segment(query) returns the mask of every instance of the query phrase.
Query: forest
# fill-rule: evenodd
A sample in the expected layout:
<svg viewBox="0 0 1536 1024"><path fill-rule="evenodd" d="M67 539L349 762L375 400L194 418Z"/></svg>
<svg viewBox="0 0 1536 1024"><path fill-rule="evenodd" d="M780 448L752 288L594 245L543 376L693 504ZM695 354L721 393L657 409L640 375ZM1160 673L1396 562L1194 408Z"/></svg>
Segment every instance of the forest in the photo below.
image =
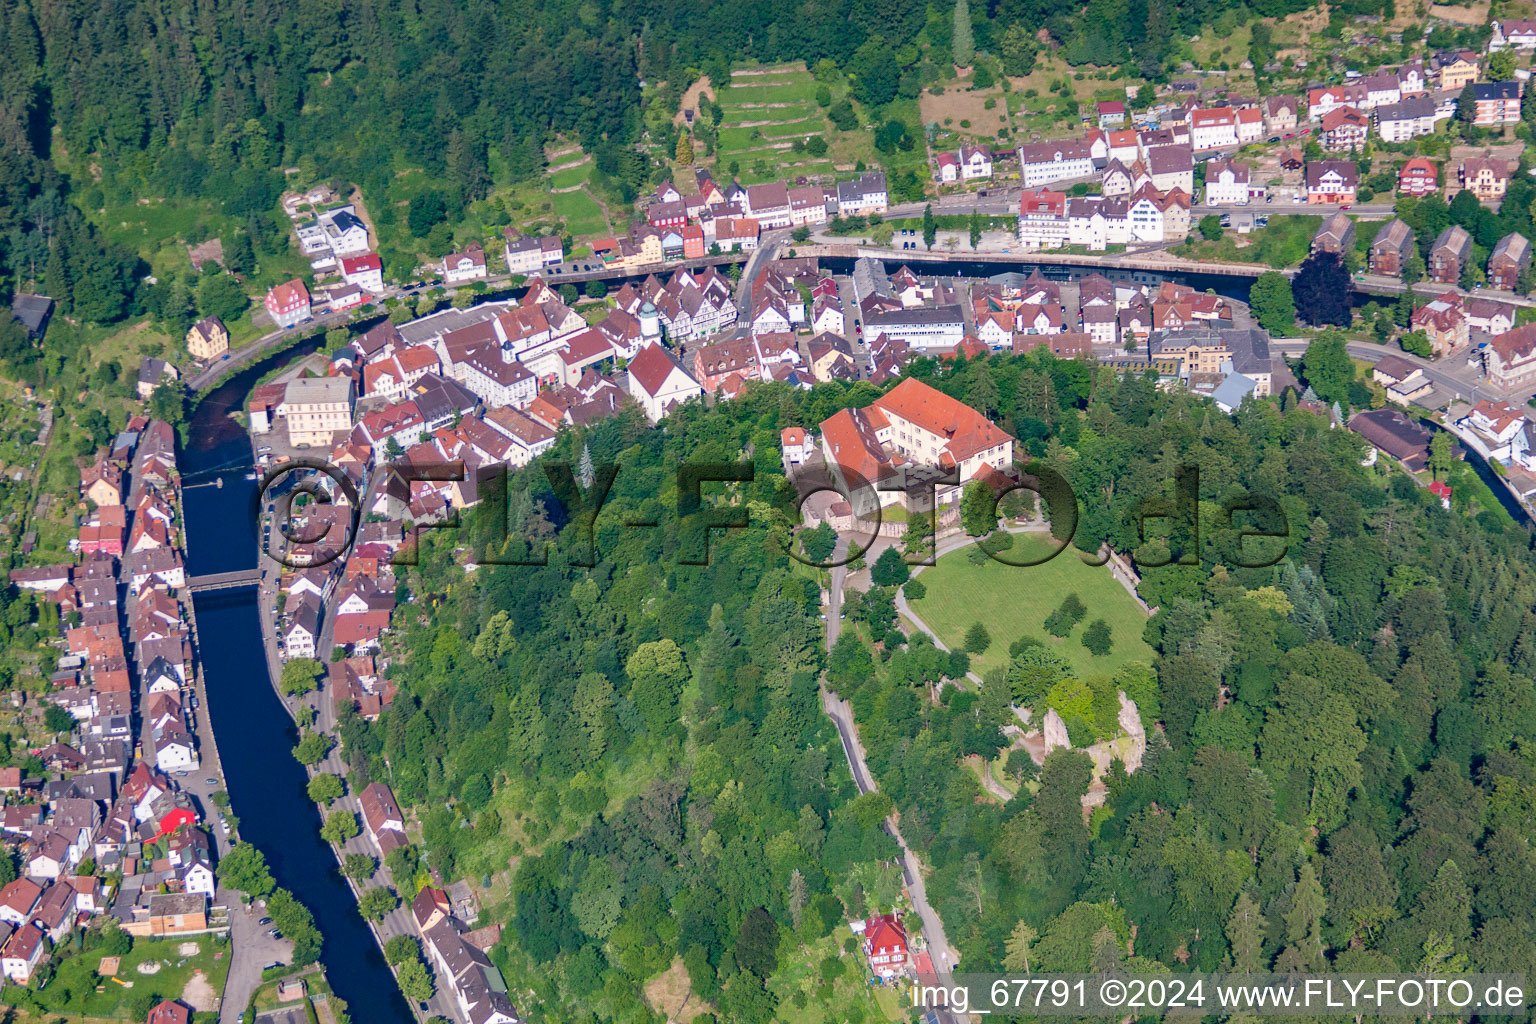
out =
<svg viewBox="0 0 1536 1024"><path fill-rule="evenodd" d="M761 386L711 411L688 406L657 431L628 416L564 435L552 459L622 466L593 530L598 566L580 569L581 510L564 505L534 467L513 477L508 499L476 509L458 535L429 533L405 587L419 602L390 647L401 697L375 724L348 719L342 735L355 786L386 773L422 823L421 844L392 859L397 885L409 884L417 859L502 895L490 912L508 927L493 956L550 1020L652 1020L643 987L679 957L693 990L721 1020L852 1019L837 1001L839 922L890 906L894 847L877 823L892 808L929 872L928 893L969 970L1522 970L1536 959L1529 907L1536 903L1536 694L1536 565L1528 532L1488 512L1445 512L1404 472L1361 465L1362 441L1286 397L1224 415L1202 400L1040 352L912 367L912 373L994 415L1035 462L1062 473L1079 496L1075 549L1111 543L1139 560L1154 663L1074 682L1065 663L1024 642L979 687L962 682L968 661L895 629L894 574L857 599L838 645L823 659L814 572L787 557L793 521L777 456L776 431L876 397L871 385ZM963 759L1005 752L1011 701L1031 705L1076 682L1089 718L1116 688L1134 696L1150 737L1140 771L1110 770L1106 803L1084 818L1091 762L1076 750L1006 760L1019 793L1005 803L986 795ZM715 487L712 501L747 509L747 528L712 531L709 566L681 564L700 528L675 513L675 468L683 461L745 458L757 467L753 483ZM1290 526L1279 562L1248 569L1220 502L1238 493L1272 496ZM881 792L857 798L815 684L824 670L827 686L850 700ZM1198 467L1200 528L1138 529L1135 509L1171 494L1180 467ZM485 543L544 566L483 565ZM1298 368L1334 391L1331 361L1319 354ZM807 958L821 958L824 982L795 985ZM504 544L491 524L504 515L513 529Z"/></svg>
<svg viewBox="0 0 1536 1024"><path fill-rule="evenodd" d="M26 285L58 298L65 312L98 324L146 314L171 327L192 316L197 279L151 281L145 253L112 237L115 212L163 202L167 218L190 215L193 222L166 235L214 233L224 244L227 268L240 275L289 259L288 226L276 205L290 169L306 181L359 186L382 240L423 239L434 222L455 222L492 188L542 176L546 144L569 139L594 157L594 186L627 205L662 171L642 144L670 153L671 114L687 86L706 73L717 87L729 81L732 63L796 60L846 76L871 125L889 123L882 110L898 98L913 99L952 60L954 5L944 0L842 0L812 5L785 0L677 4L550 0L508 7L463 0L361 2L357 0L129 0L103 5L80 0L3 0L0 11L0 296ZM969 11L972 39L961 45L1029 64L1043 28L1071 65L1116 67L1153 80L1166 80L1176 41L1219 19L1279 16L1306 6L1295 0L1267 0L1250 8L1223 0L1091 0L1078 12L1030 0L996 0ZM33 376L38 361L24 340L0 336L0 357L17 374ZM392 273L410 274L414 254L381 245ZM1378 0L1354 0L1340 14L1380 13Z"/></svg>

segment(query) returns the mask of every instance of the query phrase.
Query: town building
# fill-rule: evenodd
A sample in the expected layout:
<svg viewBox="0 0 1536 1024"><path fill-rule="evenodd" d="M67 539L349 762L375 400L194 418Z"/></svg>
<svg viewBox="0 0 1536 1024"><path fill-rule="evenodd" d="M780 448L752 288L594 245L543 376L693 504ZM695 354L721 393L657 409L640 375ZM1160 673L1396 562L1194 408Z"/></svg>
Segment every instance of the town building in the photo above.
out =
<svg viewBox="0 0 1536 1024"><path fill-rule="evenodd" d="M1427 268L1429 279L1442 284L1459 285L1463 269L1471 255L1472 241L1468 233L1458 225L1452 225L1444 230L1436 240L1431 250Z"/></svg>
<svg viewBox="0 0 1536 1024"><path fill-rule="evenodd" d="M1358 177L1358 171L1354 161L1340 159L1326 159L1307 163L1305 174L1308 205L1351 203L1355 202Z"/></svg>
<svg viewBox="0 0 1536 1024"><path fill-rule="evenodd" d="M1021 181L1026 190L1039 188L1044 185L1086 179L1094 175L1095 168L1090 145L1086 140L1054 140L1025 144L1018 149Z"/></svg>
<svg viewBox="0 0 1536 1024"><path fill-rule="evenodd" d="M641 406L650 422L655 423L664 417L672 407L703 395L703 388L677 364L669 352L659 344L652 343L642 348L628 364L628 392Z"/></svg>
<svg viewBox="0 0 1536 1024"><path fill-rule="evenodd" d="M936 471L955 471L958 484L939 484L932 498L938 505L956 501L964 484L977 477L1012 469L1014 444L1007 434L977 411L914 378L907 378L866 408L840 410L820 425L825 464L839 476L857 514L865 514L878 505L904 501L904 490L875 490L880 483L901 477L905 467L909 481L923 467ZM937 480L943 473L937 472L917 478Z"/></svg>
<svg viewBox="0 0 1536 1024"><path fill-rule="evenodd" d="M1473 84L1474 111L1474 125L1481 127L1496 127L1519 123L1521 119L1521 89L1519 81L1511 80L1501 82L1479 83Z"/></svg>
<svg viewBox="0 0 1536 1024"><path fill-rule="evenodd" d="M189 353L195 360L210 361L219 358L229 350L229 331L217 316L210 316L193 325L186 334L185 341Z"/></svg>
<svg viewBox="0 0 1536 1024"><path fill-rule="evenodd" d="M1371 273L1384 276L1400 277L1408 261L1415 252L1414 234L1405 222L1397 217L1385 224L1377 233L1372 243L1369 258L1369 269Z"/></svg>
<svg viewBox="0 0 1536 1024"><path fill-rule="evenodd" d="M265 307L273 322L281 327L291 327L310 318L311 314L310 296L302 280L294 279L271 288L265 299Z"/></svg>
<svg viewBox="0 0 1536 1024"><path fill-rule="evenodd" d="M1246 205L1250 198L1250 164L1225 158L1207 161L1205 172L1205 203L1211 206Z"/></svg>
<svg viewBox="0 0 1536 1024"><path fill-rule="evenodd" d="M1490 255L1487 268L1487 282L1489 287L1510 292L1519 291L1519 281L1525 269L1530 265L1532 254L1529 239L1518 233L1512 233L1500 239Z"/></svg>
<svg viewBox="0 0 1536 1024"><path fill-rule="evenodd" d="M1470 190L1481 202L1491 202L1501 200L1507 188L1511 172L1508 160L1493 157L1490 152L1485 151L1484 156L1464 159L1458 167L1458 183L1461 189Z"/></svg>
<svg viewBox="0 0 1536 1024"><path fill-rule="evenodd" d="M1432 194L1438 191L1438 167L1426 157L1412 157L1404 164L1398 173L1398 190L1404 194L1417 197Z"/></svg>
<svg viewBox="0 0 1536 1024"><path fill-rule="evenodd" d="M290 444L330 447L334 433L351 429L354 399L353 382L350 378L339 376L319 378L298 378L288 383L278 413L286 422Z"/></svg>

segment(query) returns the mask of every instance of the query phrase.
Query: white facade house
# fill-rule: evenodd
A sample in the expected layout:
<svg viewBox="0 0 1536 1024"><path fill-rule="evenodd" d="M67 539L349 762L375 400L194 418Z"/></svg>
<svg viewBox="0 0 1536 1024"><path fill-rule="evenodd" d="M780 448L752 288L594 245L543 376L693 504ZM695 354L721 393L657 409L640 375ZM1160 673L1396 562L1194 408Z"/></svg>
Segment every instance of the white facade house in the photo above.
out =
<svg viewBox="0 0 1536 1024"><path fill-rule="evenodd" d="M1416 96L1375 108L1372 112L1378 132L1384 141L1391 143L1405 142L1417 136L1434 134L1437 110L1436 102L1427 96Z"/></svg>
<svg viewBox="0 0 1536 1024"><path fill-rule="evenodd" d="M1205 176L1205 203L1212 206L1246 205L1250 198L1250 166L1245 162L1224 159L1207 161Z"/></svg>
<svg viewBox="0 0 1536 1024"><path fill-rule="evenodd" d="M1191 146L1197 151L1238 146L1237 113L1230 107L1194 109L1190 114Z"/></svg>
<svg viewBox="0 0 1536 1024"><path fill-rule="evenodd" d="M322 232L327 249L338 258L368 252L370 245L368 229L357 216L354 206L349 204L324 211L318 215L316 223Z"/></svg>
<svg viewBox="0 0 1536 1024"><path fill-rule="evenodd" d="M678 365L664 348L656 343L642 348L628 365L629 392L641 406L652 423L657 422L667 414L671 407L702 396L703 388Z"/></svg>
<svg viewBox="0 0 1536 1024"><path fill-rule="evenodd" d="M1096 173L1090 146L1086 140L1057 140L1022 145L1018 151L1022 184L1027 189L1037 188L1051 183L1091 177Z"/></svg>

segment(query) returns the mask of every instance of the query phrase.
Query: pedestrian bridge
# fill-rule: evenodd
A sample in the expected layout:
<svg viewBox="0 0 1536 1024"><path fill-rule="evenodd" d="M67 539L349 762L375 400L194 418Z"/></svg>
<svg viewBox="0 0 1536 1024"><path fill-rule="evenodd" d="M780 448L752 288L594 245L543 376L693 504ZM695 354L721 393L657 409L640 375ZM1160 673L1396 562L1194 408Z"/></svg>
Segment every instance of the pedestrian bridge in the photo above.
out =
<svg viewBox="0 0 1536 1024"><path fill-rule="evenodd" d="M252 569L200 575L188 577L186 581L186 588L194 593L258 585L260 578L260 571L257 567Z"/></svg>

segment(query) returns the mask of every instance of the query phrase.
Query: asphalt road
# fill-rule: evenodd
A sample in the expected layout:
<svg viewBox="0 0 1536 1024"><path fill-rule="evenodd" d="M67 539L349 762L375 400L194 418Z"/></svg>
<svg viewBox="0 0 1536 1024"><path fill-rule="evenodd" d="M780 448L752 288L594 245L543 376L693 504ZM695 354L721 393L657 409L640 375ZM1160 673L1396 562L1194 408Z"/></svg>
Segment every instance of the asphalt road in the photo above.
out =
<svg viewBox="0 0 1536 1024"><path fill-rule="evenodd" d="M1473 402L1486 399L1492 401L1510 400L1521 405L1531 393L1531 389L1502 389L1492 386L1480 372L1466 364L1464 348L1444 360L1433 361L1405 352L1395 346L1386 346L1363 342L1348 342L1345 348L1351 357L1373 363L1388 355L1401 357L1420 368L1426 377L1439 388L1459 398ZM1304 354L1308 344L1306 340L1275 340L1271 343L1283 354L1293 358Z"/></svg>
<svg viewBox="0 0 1536 1024"><path fill-rule="evenodd" d="M972 194L944 196L934 200L893 205L884 216L885 220L921 216L925 207L931 202L937 214L970 213L973 209L985 215L1001 216L1017 214L1022 185L988 190L989 194L984 197ZM1313 214L1330 211L1334 208L1287 201L1253 203L1246 206L1215 206L1200 204L1191 207L1192 220L1211 213L1222 214L1244 211L1258 215L1291 214ZM1364 219L1386 218L1395 215L1392 203L1349 203L1348 212Z"/></svg>
<svg viewBox="0 0 1536 1024"><path fill-rule="evenodd" d="M952 970L958 961L946 937L942 922L927 900L920 864L904 840L895 824L893 815L882 827L899 844L902 854L904 880L915 909L922 922L922 931L936 970L942 973ZM850 704L837 698L823 687L821 693L823 708L835 724L854 780L861 794L874 791L878 788L868 768ZM826 608L826 640L829 651L841 633L842 592L846 577L846 566L838 565L830 570L831 579ZM959 1024L958 1018L946 1011L935 1011L939 1024ZM834 550L834 559L841 558L847 551L848 539L840 536Z"/></svg>

